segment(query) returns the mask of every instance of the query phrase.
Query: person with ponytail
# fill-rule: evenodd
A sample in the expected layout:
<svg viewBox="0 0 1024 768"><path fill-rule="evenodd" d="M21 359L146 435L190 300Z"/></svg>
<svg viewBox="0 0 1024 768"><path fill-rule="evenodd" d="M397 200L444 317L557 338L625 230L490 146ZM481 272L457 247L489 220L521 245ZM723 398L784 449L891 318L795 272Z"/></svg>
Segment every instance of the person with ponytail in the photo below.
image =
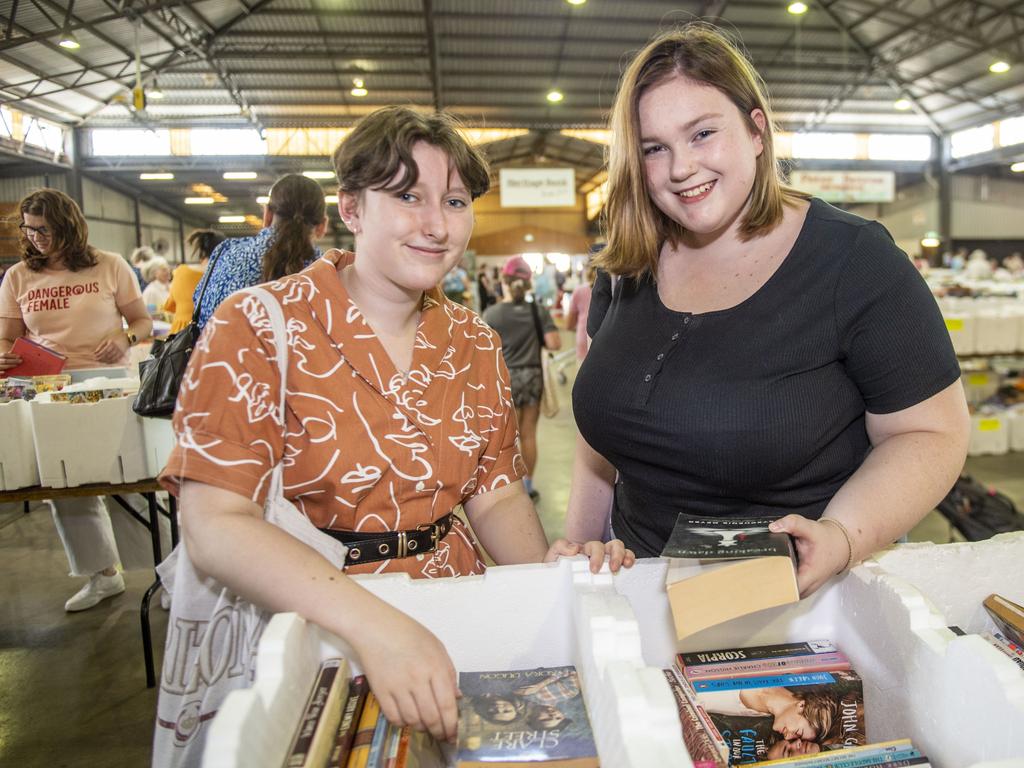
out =
<svg viewBox="0 0 1024 768"><path fill-rule="evenodd" d="M526 295L532 284L532 270L523 257L515 255L505 263L501 273L502 299L484 312L482 319L500 335L503 356L509 371L512 398L519 426L521 447L526 470L523 483L531 498L538 499L540 494L533 488L532 479L537 459L537 429L544 383L541 357L543 349L556 350L560 348L561 342L557 329L547 309L538 302L527 302Z"/></svg>
<svg viewBox="0 0 1024 768"><path fill-rule="evenodd" d="M320 257L320 250L313 244L324 235L327 225L326 208L323 191L318 183L298 174L289 174L279 179L272 187L264 213L262 230L253 237L227 239L214 249L211 259L211 266L195 289L193 300L199 302L198 325L203 328L222 301L236 291L262 282L273 281L300 271Z"/></svg>

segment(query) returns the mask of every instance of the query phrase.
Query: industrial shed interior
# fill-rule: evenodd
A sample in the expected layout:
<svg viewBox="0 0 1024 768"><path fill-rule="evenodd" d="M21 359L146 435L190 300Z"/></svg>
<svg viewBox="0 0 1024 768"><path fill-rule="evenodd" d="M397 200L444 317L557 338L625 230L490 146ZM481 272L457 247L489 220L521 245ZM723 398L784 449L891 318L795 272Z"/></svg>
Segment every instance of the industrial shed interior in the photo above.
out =
<svg viewBox="0 0 1024 768"><path fill-rule="evenodd" d="M88 222L91 244L126 256L147 245L173 266L188 259L187 236L197 228L214 228L233 238L257 232L271 183L286 173L302 173L322 184L329 220L320 248L350 248L353 238L339 217L331 153L355 122L381 106L396 104L454 113L492 164L492 190L475 204L476 224L466 257L471 275L523 254L538 273L548 262L561 272L579 272L593 245L602 241L601 212L607 197L608 116L624 65L657 32L700 18L733 33L767 84L777 125L777 154L793 185L882 224L922 270L939 299L960 361L975 423L966 472L1024 504L1024 413L991 405L997 390L1017 387L1024 362L1024 262L1015 270L1000 266L1024 247L1024 4L1007 0L809 0L802 11L781 0L29 0L0 0L0 270L19 262L17 201L34 188L54 187L78 201ZM152 569L126 570L127 593L81 613L64 613L68 568L45 504L0 504L0 567L7 594L0 612L0 764L14 766L137 766L150 759L156 690L146 686L139 627L141 598L154 579ZM571 354L560 359L562 412L540 422L537 508L549 537L562 536L576 432L569 402L577 362ZM525 168L571 177L569 197L556 203L503 205L504 181ZM999 298L983 310L950 291L965 255L980 250L996 264L968 286L972 294ZM964 538L945 518L933 512L910 535L912 541L947 542ZM167 615L155 602L150 618L159 673ZM89 451L90 435L66 439L61 451ZM563 350L573 350L573 329L562 328Z"/></svg>

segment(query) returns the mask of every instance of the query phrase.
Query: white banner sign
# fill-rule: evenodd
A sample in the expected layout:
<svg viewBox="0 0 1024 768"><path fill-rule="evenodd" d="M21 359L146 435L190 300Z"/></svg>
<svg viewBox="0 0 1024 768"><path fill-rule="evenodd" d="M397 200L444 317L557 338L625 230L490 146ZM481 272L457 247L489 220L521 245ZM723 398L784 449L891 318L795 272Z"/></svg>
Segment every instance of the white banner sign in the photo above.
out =
<svg viewBox="0 0 1024 768"><path fill-rule="evenodd" d="M515 168L501 168L500 173L500 194L502 207L553 207L572 206L576 205L575 176L573 168L543 168L537 169Z"/></svg>
<svg viewBox="0 0 1024 768"><path fill-rule="evenodd" d="M791 174L790 185L795 188L811 194L828 202L851 203L884 203L893 202L895 198L895 173L891 171L795 171Z"/></svg>

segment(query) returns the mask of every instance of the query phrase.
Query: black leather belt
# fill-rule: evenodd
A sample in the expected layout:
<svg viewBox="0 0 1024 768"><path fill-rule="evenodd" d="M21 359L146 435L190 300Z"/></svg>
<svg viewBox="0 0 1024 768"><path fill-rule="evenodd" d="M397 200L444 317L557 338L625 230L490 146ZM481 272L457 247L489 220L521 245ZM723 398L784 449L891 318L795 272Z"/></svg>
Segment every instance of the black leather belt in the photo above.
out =
<svg viewBox="0 0 1024 768"><path fill-rule="evenodd" d="M320 528L320 530L345 544L348 548L345 563L346 567L358 564L369 563L396 558L403 558L432 551L451 529L453 515L451 512L432 523L421 525L415 529L406 531L363 533Z"/></svg>

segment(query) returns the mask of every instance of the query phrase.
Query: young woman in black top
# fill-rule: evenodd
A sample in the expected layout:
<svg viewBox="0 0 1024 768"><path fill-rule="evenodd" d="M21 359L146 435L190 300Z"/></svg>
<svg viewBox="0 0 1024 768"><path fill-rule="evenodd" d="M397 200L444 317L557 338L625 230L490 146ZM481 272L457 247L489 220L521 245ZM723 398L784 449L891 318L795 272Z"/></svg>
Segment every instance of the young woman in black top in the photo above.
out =
<svg viewBox="0 0 1024 768"><path fill-rule="evenodd" d="M774 527L794 535L800 560L798 580L802 595L909 531L952 486L965 459L969 422L957 362L940 314L923 281L883 228L783 186L774 156L771 120L759 77L745 57L716 29L694 23L655 39L633 60L622 80L613 112L607 246L594 259L604 271L595 284L587 330L593 342L574 387L573 405L580 432L567 520L568 538L579 541L601 535L609 520L616 535L640 556L658 556L679 512L732 517L775 516Z"/></svg>

